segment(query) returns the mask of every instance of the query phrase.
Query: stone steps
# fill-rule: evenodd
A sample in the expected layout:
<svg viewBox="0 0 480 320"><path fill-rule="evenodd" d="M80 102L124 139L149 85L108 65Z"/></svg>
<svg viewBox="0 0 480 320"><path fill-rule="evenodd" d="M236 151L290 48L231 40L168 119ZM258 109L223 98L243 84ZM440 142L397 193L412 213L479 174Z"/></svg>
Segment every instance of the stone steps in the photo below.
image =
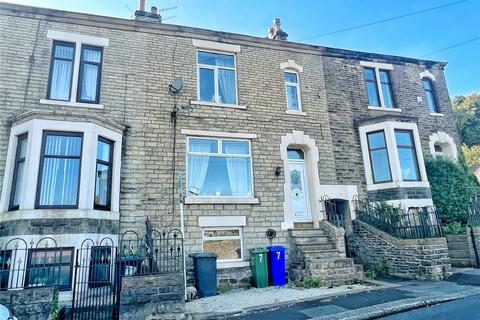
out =
<svg viewBox="0 0 480 320"><path fill-rule="evenodd" d="M449 250L469 250L469 246L467 242L452 242L447 244Z"/></svg>
<svg viewBox="0 0 480 320"><path fill-rule="evenodd" d="M449 255L451 259L470 259L470 251L468 250L449 250Z"/></svg>
<svg viewBox="0 0 480 320"><path fill-rule="evenodd" d="M295 256L290 263L291 269L291 274L296 276L300 279L311 276L321 278L323 286L335 286L354 283L363 279L363 270L362 266L355 265L352 258L345 258L344 249L339 252L336 239L332 239L325 230L308 228L306 229L297 229L289 230L289 234L295 254L290 256Z"/></svg>
<svg viewBox="0 0 480 320"><path fill-rule="evenodd" d="M462 267L460 268L467 267L471 267L471 260L469 259L451 259L451 263L452 267Z"/></svg>
<svg viewBox="0 0 480 320"><path fill-rule="evenodd" d="M328 237L328 235L324 230L320 229L290 229L289 232L290 237L295 238L317 237L321 237L326 236Z"/></svg>

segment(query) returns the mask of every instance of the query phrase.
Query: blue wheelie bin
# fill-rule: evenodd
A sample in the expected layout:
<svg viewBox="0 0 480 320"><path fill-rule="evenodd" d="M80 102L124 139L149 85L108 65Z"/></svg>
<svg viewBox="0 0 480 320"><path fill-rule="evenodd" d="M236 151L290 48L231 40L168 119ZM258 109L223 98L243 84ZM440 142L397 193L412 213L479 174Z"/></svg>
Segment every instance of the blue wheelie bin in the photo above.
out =
<svg viewBox="0 0 480 320"><path fill-rule="evenodd" d="M285 252L287 248L283 246L268 246L267 249L269 250L268 254L269 278L269 282L275 286L281 286L286 284L286 277Z"/></svg>
<svg viewBox="0 0 480 320"><path fill-rule="evenodd" d="M207 252L203 253L195 253L188 255L193 259L194 269L194 275L196 287L199 297L204 297L213 296L217 295L217 268L216 264L217 256L215 253L210 253Z"/></svg>

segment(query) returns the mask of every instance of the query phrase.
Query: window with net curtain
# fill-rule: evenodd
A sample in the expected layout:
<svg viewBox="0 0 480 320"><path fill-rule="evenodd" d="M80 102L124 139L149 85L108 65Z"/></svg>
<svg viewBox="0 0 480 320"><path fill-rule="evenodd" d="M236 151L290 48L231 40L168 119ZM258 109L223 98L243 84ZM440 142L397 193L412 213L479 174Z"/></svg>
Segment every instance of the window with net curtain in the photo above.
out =
<svg viewBox="0 0 480 320"><path fill-rule="evenodd" d="M198 87L199 91L199 101L213 102L227 104L237 104L236 80L235 57L234 55L224 54L212 52L198 51L197 60L198 58L198 71L199 83Z"/></svg>
<svg viewBox="0 0 480 320"><path fill-rule="evenodd" d="M78 208L78 194L80 178L81 154L83 133L58 132L48 131L44 131L43 138L41 156L39 182L38 180L36 208Z"/></svg>
<svg viewBox="0 0 480 320"><path fill-rule="evenodd" d="M253 197L252 184L252 173L250 147L250 141L245 140L212 139L208 138L188 138L187 181L187 188L188 196L239 197Z"/></svg>
<svg viewBox="0 0 480 320"><path fill-rule="evenodd" d="M50 70L50 78L48 98L54 100L60 100L69 101L70 99L72 79L74 62L75 47L75 43L54 41L51 65Z"/></svg>
<svg viewBox="0 0 480 320"><path fill-rule="evenodd" d="M77 97L77 101L91 103L98 103L99 97L101 65L102 53L102 48L84 45L82 48L78 88Z"/></svg>

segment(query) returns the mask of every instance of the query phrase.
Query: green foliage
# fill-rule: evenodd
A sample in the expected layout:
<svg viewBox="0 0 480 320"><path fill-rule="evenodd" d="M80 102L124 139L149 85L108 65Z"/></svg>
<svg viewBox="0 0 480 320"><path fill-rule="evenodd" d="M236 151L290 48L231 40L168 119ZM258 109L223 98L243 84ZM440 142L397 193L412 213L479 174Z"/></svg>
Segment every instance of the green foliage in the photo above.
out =
<svg viewBox="0 0 480 320"><path fill-rule="evenodd" d="M382 200L376 202L373 210L378 211L376 212L379 216L383 216L387 219L385 220L391 223L390 224L394 225L399 221L402 210L400 207L396 207L387 203L386 201Z"/></svg>
<svg viewBox="0 0 480 320"><path fill-rule="evenodd" d="M442 157L430 158L425 161L427 174L431 187L433 201L442 220L443 224L449 224L456 222L462 224L466 224L468 219L468 212L471 201L475 195L477 184L476 179L470 171L465 163L464 159L460 156L458 162Z"/></svg>
<svg viewBox="0 0 480 320"><path fill-rule="evenodd" d="M452 107L455 113L457 120L457 126L463 143L470 147L474 145L480 145L480 93L473 93L467 96L457 96L453 98Z"/></svg>
<svg viewBox="0 0 480 320"><path fill-rule="evenodd" d="M474 145L470 147L469 147L465 144L462 145L462 150L464 155L466 164L469 166L480 166L480 145Z"/></svg>
<svg viewBox="0 0 480 320"><path fill-rule="evenodd" d="M55 290L53 294L52 301L52 309L50 315L50 319L53 320L57 320L58 316L59 308L59 291L57 290Z"/></svg>
<svg viewBox="0 0 480 320"><path fill-rule="evenodd" d="M303 283L303 287L307 289L312 288L317 288L322 286L322 279L318 277L308 277L304 279Z"/></svg>
<svg viewBox="0 0 480 320"><path fill-rule="evenodd" d="M218 287L218 291L221 293L225 293L234 289L233 285L228 282L222 282L224 283L220 283Z"/></svg>
<svg viewBox="0 0 480 320"><path fill-rule="evenodd" d="M466 224L462 224L458 222L453 222L451 223L442 225L443 231L446 234L454 235L465 234L467 233L467 226Z"/></svg>
<svg viewBox="0 0 480 320"><path fill-rule="evenodd" d="M365 273L366 277L370 278L371 279L376 279L378 275L377 274L376 270L373 268L368 268Z"/></svg>

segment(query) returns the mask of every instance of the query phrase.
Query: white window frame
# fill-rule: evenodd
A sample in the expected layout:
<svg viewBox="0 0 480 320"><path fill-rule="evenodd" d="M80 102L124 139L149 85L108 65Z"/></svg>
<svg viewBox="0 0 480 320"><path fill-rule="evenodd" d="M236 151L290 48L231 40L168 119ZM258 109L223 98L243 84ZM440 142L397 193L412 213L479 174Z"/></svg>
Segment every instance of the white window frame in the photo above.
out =
<svg viewBox="0 0 480 320"><path fill-rule="evenodd" d="M79 218L83 217L96 218L118 218L120 193L120 177L122 134L93 123L37 119L33 119L12 127L9 140L9 144L0 204L0 212L6 212L14 218L39 218L51 216L51 211L57 209L36 209L35 204L40 165L41 149L44 131L59 131L83 133L83 140L78 203L78 209L61 209L65 217L72 217ZM113 141L113 156L111 190L111 206L110 211L94 210L94 198L97 149L97 145L99 136ZM9 202L12 184L15 158L18 136L28 132L26 156L24 168L23 190L20 196L20 205L17 211L9 212ZM109 212L116 213L112 215L105 214Z"/></svg>
<svg viewBox="0 0 480 320"><path fill-rule="evenodd" d="M300 84L299 74L296 70L288 69L284 71L284 75L285 77L285 73L291 73L296 75L297 82L296 83L290 82L287 81L284 76L286 98L287 110L293 112L302 112L302 105L301 101ZM288 102L288 90L287 90L289 86L291 87L295 87L297 91L297 96L298 110L293 109L289 109Z"/></svg>
<svg viewBox="0 0 480 320"><path fill-rule="evenodd" d="M359 130L364 166L368 191L402 187L430 187L427 177L421 143L416 123L411 123L391 121L384 122L360 126ZM369 149L368 146L367 133L371 132L380 131L384 131L392 180L391 182L373 183L373 174L371 166ZM397 146L395 135L395 130L407 130L412 131L414 142L418 168L419 172L419 181L403 181Z"/></svg>
<svg viewBox="0 0 480 320"><path fill-rule="evenodd" d="M376 110L399 112L403 111L399 108L395 107L395 101L393 101L394 105L392 108L387 108L384 101L382 87L380 77L380 71L388 71L389 73L391 90L392 92L392 99L394 94L393 89L393 85L391 77L391 71L394 69L392 64L372 62L366 61L360 61L360 65L365 68L369 68L374 69L375 73L375 77L379 98L380 103L380 107L372 106L368 105L368 109ZM367 94L368 96L368 91Z"/></svg>
<svg viewBox="0 0 480 320"><path fill-rule="evenodd" d="M232 137L224 138L220 137L204 136L188 136L186 146L186 186L187 188L186 193L188 198L201 198L199 199L209 198L214 199L218 198L229 199L254 199L254 189L253 166L251 144L251 140L247 139L237 138ZM250 168L251 186L252 194L249 196L227 196L223 195L218 196L214 195L206 195L198 196L189 194L189 184L188 179L189 175L188 171L189 165L188 159L190 155L196 155L214 157L223 157L221 158L233 157L237 158L241 157L250 159ZM189 147L190 139L201 139L216 140L218 153L189 152ZM221 149L223 141L243 141L248 142L249 153L248 155L238 154L228 155L230 154L223 154Z"/></svg>
<svg viewBox="0 0 480 320"><path fill-rule="evenodd" d="M75 44L75 49L73 65L72 80L70 91L70 100L68 101L45 99L40 99L40 104L56 105L102 109L105 107L101 104L93 103L77 102L77 95L81 58L81 51L82 45L89 45L103 48L109 46L109 38L104 38L91 36L66 32L53 30L48 30L47 34L47 38L58 41L69 42ZM104 50L102 50L102 62L103 60ZM101 82L97 84L100 86Z"/></svg>
<svg viewBox="0 0 480 320"><path fill-rule="evenodd" d="M209 104L213 103L213 104L229 106L238 106L238 90L236 53L217 51L205 49L197 49L196 52L197 74L197 99L199 104L205 103ZM219 90L218 69L234 70L235 74L235 91L236 89L235 103L233 104L221 102L219 100ZM200 94L200 68L214 70L214 101L202 101ZM233 56L234 60L234 67L222 67L203 64L200 64L198 60L199 52L203 52L219 54Z"/></svg>
<svg viewBox="0 0 480 320"><path fill-rule="evenodd" d="M243 229L244 228L235 226L233 227L209 227L203 228L202 233L202 252L204 252L204 242L206 241L221 240L240 240L241 257L236 259L219 259L216 261L220 263L225 262L239 262L244 260L243 236ZM232 236L212 237L205 237L205 231L209 231L208 230L239 230L239 236Z"/></svg>

